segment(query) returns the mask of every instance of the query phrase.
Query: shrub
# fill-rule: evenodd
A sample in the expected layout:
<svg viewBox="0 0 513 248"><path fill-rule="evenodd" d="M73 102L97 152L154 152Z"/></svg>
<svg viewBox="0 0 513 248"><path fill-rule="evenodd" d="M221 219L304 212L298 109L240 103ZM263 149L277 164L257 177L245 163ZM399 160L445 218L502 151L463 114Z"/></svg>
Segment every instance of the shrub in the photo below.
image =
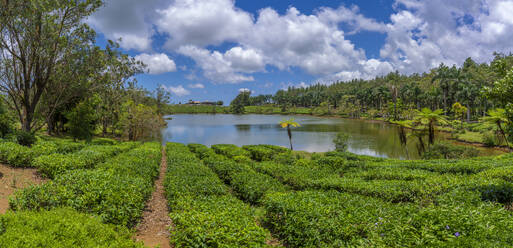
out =
<svg viewBox="0 0 513 248"><path fill-rule="evenodd" d="M145 247L140 243L135 243L131 238L131 234L128 229L122 227L104 224L97 218L68 209L57 209L52 211L26 212L9 212L4 215L0 216L0 242L3 248L36 247L124 247Z"/></svg>
<svg viewBox="0 0 513 248"><path fill-rule="evenodd" d="M347 150L348 146L349 135L345 133L341 132L338 132L333 140L334 145L335 143L335 150L339 152L344 152Z"/></svg>
<svg viewBox="0 0 513 248"><path fill-rule="evenodd" d="M31 147L37 140L34 134L29 132L22 131L18 131L16 134L16 139L18 143L19 144L24 146Z"/></svg>
<svg viewBox="0 0 513 248"><path fill-rule="evenodd" d="M250 152L251 156L252 159L258 161L268 161L273 160L275 156L281 153L289 152L290 151L286 148L270 145L244 145L246 146L242 146L242 148Z"/></svg>
<svg viewBox="0 0 513 248"><path fill-rule="evenodd" d="M175 247L266 247L266 239L271 235L266 230L258 226L255 221L255 214L249 206L230 195L226 187L213 172L202 164L200 160L183 145L174 143L168 143L166 148L168 157L168 170L164 184L171 211L170 215L175 226L172 230L171 241Z"/></svg>
<svg viewBox="0 0 513 248"><path fill-rule="evenodd" d="M141 215L147 200L153 190L153 181L158 173L160 158L159 143L147 143L138 148L119 155L98 166L95 170L82 169L69 171L56 177L54 180L38 186L33 186L17 192L14 198L10 199L9 204L12 210L26 210L49 209L61 207L70 207L83 212L97 214L103 222L129 226L133 226Z"/></svg>
<svg viewBox="0 0 513 248"><path fill-rule="evenodd" d="M422 156L423 159L459 159L475 157L479 155L479 151L475 148L471 147L458 146L447 143L437 143L432 146L428 148L428 149Z"/></svg>
<svg viewBox="0 0 513 248"><path fill-rule="evenodd" d="M232 158L236 156L242 156L251 157L251 153L235 145L231 144L218 144L216 145L212 145L211 147L214 151L214 152L218 154L223 155L229 158Z"/></svg>

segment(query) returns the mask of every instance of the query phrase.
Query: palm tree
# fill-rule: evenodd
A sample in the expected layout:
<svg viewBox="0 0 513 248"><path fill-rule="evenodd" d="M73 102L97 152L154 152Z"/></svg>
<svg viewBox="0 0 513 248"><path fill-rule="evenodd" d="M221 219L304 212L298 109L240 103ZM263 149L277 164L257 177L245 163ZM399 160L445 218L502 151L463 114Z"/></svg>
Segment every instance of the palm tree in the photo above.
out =
<svg viewBox="0 0 513 248"><path fill-rule="evenodd" d="M432 83L433 83L438 80L439 82L439 86L442 90L443 96L443 109L446 114L448 110L448 102L447 102L450 89L451 89L454 80L459 80L460 77L459 70L454 66L450 68L442 63L436 70L436 74L432 79Z"/></svg>
<svg viewBox="0 0 513 248"><path fill-rule="evenodd" d="M421 111L417 111L417 115L414 119L414 126L418 127L423 126L427 128L428 130L429 140L429 144L434 144L435 136L435 131L436 125L443 125L448 123L447 119L443 116L444 110L440 109L433 111L431 109L427 108L423 108Z"/></svg>
<svg viewBox="0 0 513 248"><path fill-rule="evenodd" d="M281 121L279 124L280 124L282 128L287 128L288 136L289 137L290 149L293 150L292 139L291 126L294 127L300 127L300 125L296 122L295 122L293 118L292 119L286 120Z"/></svg>
<svg viewBox="0 0 513 248"><path fill-rule="evenodd" d="M497 109L488 111L488 116L481 118L482 121L488 123L492 124L497 125L499 133L500 133L506 142L506 143L509 148L509 143L506 136L505 132L502 126L503 123L506 124L510 123L508 118L507 118L505 109L497 108Z"/></svg>

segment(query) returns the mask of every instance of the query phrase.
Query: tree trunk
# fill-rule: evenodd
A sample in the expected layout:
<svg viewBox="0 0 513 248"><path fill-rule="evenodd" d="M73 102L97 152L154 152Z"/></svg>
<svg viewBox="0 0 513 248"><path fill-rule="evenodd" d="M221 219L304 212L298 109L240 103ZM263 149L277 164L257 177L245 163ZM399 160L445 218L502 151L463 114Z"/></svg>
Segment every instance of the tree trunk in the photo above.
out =
<svg viewBox="0 0 513 248"><path fill-rule="evenodd" d="M290 126L287 126L288 138L289 136L290 149L293 150L292 140L292 136Z"/></svg>
<svg viewBox="0 0 513 248"><path fill-rule="evenodd" d="M470 118L471 112L469 104L467 104L467 123L470 123Z"/></svg>

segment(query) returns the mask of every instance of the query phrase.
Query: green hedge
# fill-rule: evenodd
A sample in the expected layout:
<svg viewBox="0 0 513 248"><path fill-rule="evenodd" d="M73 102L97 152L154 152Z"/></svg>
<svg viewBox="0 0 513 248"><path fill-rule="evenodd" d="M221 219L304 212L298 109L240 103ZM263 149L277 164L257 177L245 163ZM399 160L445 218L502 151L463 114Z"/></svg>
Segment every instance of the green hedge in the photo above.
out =
<svg viewBox="0 0 513 248"><path fill-rule="evenodd" d="M31 147L23 146L13 142L0 142L0 163L4 163L10 165L14 167L34 167L33 163L34 159L40 156L58 153L66 153L76 151L83 148L83 144L66 141L39 141Z"/></svg>
<svg viewBox="0 0 513 248"><path fill-rule="evenodd" d="M222 156L210 153L211 155L207 157L204 157L203 163L211 168L218 176L231 186L238 196L242 199L253 204L258 204L260 200L266 193L273 192L283 192L288 189L279 181L268 175L256 172L247 164L234 161Z"/></svg>
<svg viewBox="0 0 513 248"><path fill-rule="evenodd" d="M52 178L65 172L66 171L74 169L88 169L93 168L96 164L104 162L109 158L115 155L132 149L138 145L138 143L131 142L127 142L114 146L91 145L75 153L63 154L56 153L48 155L41 156L34 159L33 164L38 170L39 173L45 177Z"/></svg>
<svg viewBox="0 0 513 248"><path fill-rule="evenodd" d="M175 226L171 231L171 243L176 247L266 247L266 241L270 235L267 231L257 225L255 214L252 208L230 195L228 189L212 171L202 164L200 160L191 153L185 145L173 143L167 143L168 168L165 181L166 193L171 211L170 216Z"/></svg>
<svg viewBox="0 0 513 248"><path fill-rule="evenodd" d="M281 153L291 152L287 148L279 147L280 146L266 145L244 145L246 146L242 146L242 148L250 152L250 155L253 160L258 161L269 161L273 160L275 156Z"/></svg>
<svg viewBox="0 0 513 248"><path fill-rule="evenodd" d="M140 147L119 155L98 166L97 169L89 170L85 169L71 170L61 175L57 176L54 180L41 185L30 187L18 192L9 202L11 209L16 210L50 209L65 206L73 208L79 211L98 215L104 222L128 226L133 226L141 216L146 202L153 190L153 183L158 174L158 170L161 156L159 143L146 143Z"/></svg>
<svg viewBox="0 0 513 248"><path fill-rule="evenodd" d="M82 214L70 209L57 209L52 211L26 212L10 212L0 216L0 243L2 248L45 247L54 248L77 247L121 247L125 248L140 247L144 247L142 243L135 243L130 236L132 236L128 229L122 227L104 224L98 219L85 214Z"/></svg>
<svg viewBox="0 0 513 248"><path fill-rule="evenodd" d="M498 205L487 203L482 203L477 206L463 205L447 205L420 207L408 204L392 204L368 197L331 191L327 192L306 191L304 192L270 194L264 201L264 206L266 210L266 221L279 236L290 247L445 247L510 247L513 240L513 233L509 232L513 226L513 213L506 211Z"/></svg>
<svg viewBox="0 0 513 248"><path fill-rule="evenodd" d="M231 144L217 144L211 146L215 153L226 156L226 157L231 158L238 156L242 156L249 157L251 156L250 152L247 151L235 145Z"/></svg>

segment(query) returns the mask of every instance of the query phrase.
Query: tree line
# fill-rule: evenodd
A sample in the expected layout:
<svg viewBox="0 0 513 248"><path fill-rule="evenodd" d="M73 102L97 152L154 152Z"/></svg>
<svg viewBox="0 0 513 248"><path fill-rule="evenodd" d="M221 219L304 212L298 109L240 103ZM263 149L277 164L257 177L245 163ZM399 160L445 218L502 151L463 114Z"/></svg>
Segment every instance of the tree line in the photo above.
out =
<svg viewBox="0 0 513 248"><path fill-rule="evenodd" d="M357 117L364 116L372 118L382 118L393 121L408 120L413 120L422 109L426 108L434 111L440 109L442 115L449 116L469 122L479 120L488 114L490 110L503 109L505 119L508 123L508 132L513 135L513 68L513 54L506 54L494 53L494 59L489 63L477 63L471 58L466 59L461 67L442 64L422 74L418 73L406 75L394 72L368 80L359 79L335 82L329 85L318 83L304 88L290 87L286 89L279 90L274 94L251 96L249 92L242 92L230 103L234 112L244 110L239 106L280 106L283 113L288 109L300 107L318 109L324 114L343 114L350 117Z"/></svg>
<svg viewBox="0 0 513 248"><path fill-rule="evenodd" d="M134 76L145 71L146 65L121 52L117 43L109 40L103 48L97 45L95 32L84 21L104 4L102 0L49 0L20 1L0 0L0 100L11 123L5 123L5 129L19 129L30 134L45 128L49 134L71 133L76 138L88 139L98 130L104 135L124 136L132 141L148 135L148 130L155 129L163 123L159 113L169 99L169 95L159 87L155 92L149 92L138 86Z"/></svg>

